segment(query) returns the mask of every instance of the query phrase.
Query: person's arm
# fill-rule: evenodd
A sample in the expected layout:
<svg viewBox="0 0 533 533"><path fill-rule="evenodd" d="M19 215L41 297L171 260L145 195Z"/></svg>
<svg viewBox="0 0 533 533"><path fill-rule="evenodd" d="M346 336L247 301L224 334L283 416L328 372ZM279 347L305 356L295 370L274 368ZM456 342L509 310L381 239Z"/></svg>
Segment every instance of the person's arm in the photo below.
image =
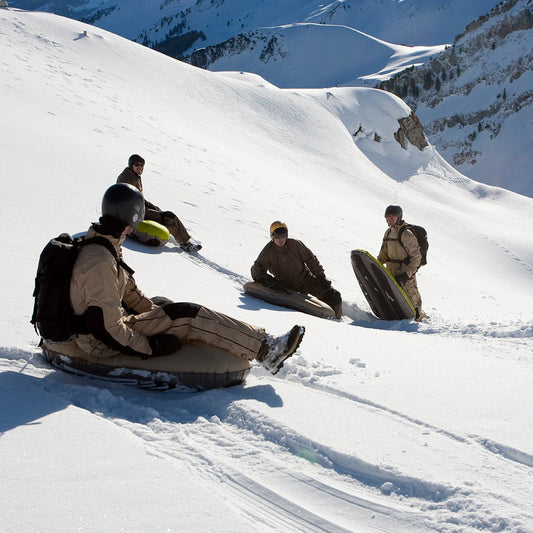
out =
<svg viewBox="0 0 533 533"><path fill-rule="evenodd" d="M298 253L299 257L312 275L319 279L324 278L325 280L325 273L324 269L317 258L310 249L306 246L300 241L296 241L298 242Z"/></svg>
<svg viewBox="0 0 533 533"><path fill-rule="evenodd" d="M261 252L253 264L251 268L251 275L253 280L257 282L262 283L269 277L268 272L269 269L267 255L267 246Z"/></svg>
<svg viewBox="0 0 533 533"><path fill-rule="evenodd" d="M152 353L147 337L129 328L124 321L126 315L123 308L120 294L119 279L113 258L112 262L102 261L97 262L83 272L78 273L74 281L81 297L85 301L87 308L87 320L88 332L110 348L131 355L147 356Z"/></svg>
<svg viewBox="0 0 533 533"><path fill-rule="evenodd" d="M153 310L156 306L152 302L138 287L133 276L128 276L128 279L123 299L123 303L131 310L138 314Z"/></svg>
<svg viewBox="0 0 533 533"><path fill-rule="evenodd" d="M386 240L385 240L388 235L389 230L387 230L387 231L382 242L381 248L379 252L377 257L378 261L379 261L384 264L389 260L388 253L388 248Z"/></svg>

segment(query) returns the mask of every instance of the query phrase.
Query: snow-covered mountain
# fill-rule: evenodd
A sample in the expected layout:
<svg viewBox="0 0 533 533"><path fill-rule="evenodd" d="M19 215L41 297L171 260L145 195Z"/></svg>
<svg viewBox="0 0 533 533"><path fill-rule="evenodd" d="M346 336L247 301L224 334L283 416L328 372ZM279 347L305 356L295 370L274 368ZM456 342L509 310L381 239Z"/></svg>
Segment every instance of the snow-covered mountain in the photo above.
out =
<svg viewBox="0 0 533 533"><path fill-rule="evenodd" d="M85 0L65 1L19 0L10 2L11 6L49 11L81 20L136 41L197 66L215 71L244 71L258 74L278 87L303 88L342 86L380 86L399 94L417 112L428 137L449 162L468 175L486 183L505 187L533 197L533 182L530 178L532 144L530 132L533 124L530 83L533 42L530 0L479 0L467 2L460 0L419 1L409 0L340 0L329 3L305 0L270 3L229 0L168 0L159 4L135 0ZM406 69L411 69L396 80L387 80ZM455 40L454 47L443 50ZM422 67L432 57L429 67Z"/></svg>
<svg viewBox="0 0 533 533"><path fill-rule="evenodd" d="M531 0L508 0L471 24L455 40L454 44L425 65L396 76L380 85L403 98L417 114L423 125L427 136L447 160L466 174L487 183L504 187L533 197L533 180L531 176L533 161L533 10Z"/></svg>
<svg viewBox="0 0 533 533"><path fill-rule="evenodd" d="M533 199L472 181L445 162L432 144L423 148L419 129L408 105L388 92L367 88L279 89L258 76L244 73L212 73L177 61L100 29L64 17L0 8L0 147L2 155L3 229L0 233L2 260L0 326L0 508L2 530L8 533L54 531L112 531L351 532L530 533L533 517L531 392L533 388L533 320L530 289L533 284ZM37 258L46 241L64 231L83 232L99 215L101 197L135 151L148 160L143 177L147 198L176 212L205 247L195 258L169 245L157 250L128 242L123 251L140 287L149 295L163 294L177 301L194 301L280 334L297 322L307 329L300 349L275 378L255 364L244 386L198 393L178 390L160 394L68 375L50 368L41 357L37 337L29 322ZM429 323L385 322L374 319L351 270L350 250L361 247L377 253L385 230L384 209L389 202L402 205L408 221L426 226L430 239L429 263L417 275ZM287 221L291 235L304 241L315 252L344 301L341 321L324 320L260 302L243 294L242 283L250 279L249 267L268 239L268 227L275 218Z"/></svg>
<svg viewBox="0 0 533 533"><path fill-rule="evenodd" d="M408 0L338 0L328 4L306 0L255 3L232 0L213 2L209 0L168 0L158 5L136 0L80 0L68 3L61 1L18 0L9 3L15 7L53 12L89 23L163 52L168 55L214 71L228 70L254 72L279 87L317 88L343 85L352 86L387 78L406 67L420 64L442 51L467 24L497 4L497 0L475 0L466 4L459 0L418 1Z"/></svg>
<svg viewBox="0 0 533 533"><path fill-rule="evenodd" d="M8 5L24 9L47 11L84 21L150 47L164 44L175 48L174 56L188 55L198 48L219 45L239 34L246 34L263 28L301 23L327 24L354 28L382 40L409 46L439 45L450 42L466 25L498 4L500 0L473 0L466 2L458 0L336 0L325 3L318 0L281 0L277 2L252 2L244 0L162 0L156 3L137 0L10 0Z"/></svg>

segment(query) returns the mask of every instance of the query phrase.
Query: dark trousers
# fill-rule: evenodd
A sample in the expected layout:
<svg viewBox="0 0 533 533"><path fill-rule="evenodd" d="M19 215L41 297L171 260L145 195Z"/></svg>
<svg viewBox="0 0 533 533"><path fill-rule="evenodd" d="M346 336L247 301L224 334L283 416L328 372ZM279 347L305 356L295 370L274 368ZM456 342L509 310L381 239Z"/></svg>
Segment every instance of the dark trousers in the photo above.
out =
<svg viewBox="0 0 533 533"><path fill-rule="evenodd" d="M297 291L314 296L331 307L335 313L336 318L340 318L342 314L342 298L340 292L336 290L331 286L331 282L325 279L320 280L309 275L302 286L296 289Z"/></svg>
<svg viewBox="0 0 533 533"><path fill-rule="evenodd" d="M169 211L159 211L154 209L148 208L145 214L145 219L154 221L168 228L169 232L176 240L180 244L184 244L191 238L185 227L176 215Z"/></svg>

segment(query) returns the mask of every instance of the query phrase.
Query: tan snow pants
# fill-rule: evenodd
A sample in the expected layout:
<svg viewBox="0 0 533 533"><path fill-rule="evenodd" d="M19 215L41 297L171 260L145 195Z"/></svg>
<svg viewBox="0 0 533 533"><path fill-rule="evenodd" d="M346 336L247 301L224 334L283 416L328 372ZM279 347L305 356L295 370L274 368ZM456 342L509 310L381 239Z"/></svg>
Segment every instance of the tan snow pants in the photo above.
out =
<svg viewBox="0 0 533 533"><path fill-rule="evenodd" d="M263 328L251 325L196 304L183 303L170 305L183 306L182 317L170 318L161 306L145 313L129 316L125 321L128 326L146 336L164 333L176 335L182 342L193 341L199 341L216 346L240 357L250 360L255 360L266 334Z"/></svg>

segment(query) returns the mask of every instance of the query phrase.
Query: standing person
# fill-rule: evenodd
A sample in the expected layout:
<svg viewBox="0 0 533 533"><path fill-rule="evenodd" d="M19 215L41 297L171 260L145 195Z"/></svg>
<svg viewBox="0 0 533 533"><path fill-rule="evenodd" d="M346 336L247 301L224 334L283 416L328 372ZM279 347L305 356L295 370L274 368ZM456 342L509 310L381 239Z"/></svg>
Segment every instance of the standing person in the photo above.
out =
<svg viewBox="0 0 533 533"><path fill-rule="evenodd" d="M297 349L305 332L305 327L295 326L285 335L275 337L267 333L263 328L245 323L194 303L168 303L157 307L136 285L132 271L122 261L122 244L137 222L144 217L144 199L139 191L131 185L121 183L112 185L104 194L102 202L102 215L98 222L90 227L85 238L99 237L108 240L117 256L101 244L91 243L81 247L73 269L70 287L70 297L73 310L85 326L82 333L77 334L74 339L79 348L93 357L102 358L113 356L119 353L143 358L168 355L179 349L182 342L199 341L216 346L248 360L256 360L274 375L284 363Z"/></svg>
<svg viewBox="0 0 533 533"><path fill-rule="evenodd" d="M332 287L331 281L327 280L322 266L314 254L299 240L288 238L288 229L286 224L280 221L274 221L270 227L271 240L261 251L251 268L251 273L253 280L275 290L291 289L301 293L313 295L330 306L335 313L335 318L340 318L342 314L342 303L341 294Z"/></svg>
<svg viewBox="0 0 533 533"><path fill-rule="evenodd" d="M386 266L404 290L415 308L416 315L415 320L420 322L425 318L430 318L422 311L422 300L417 285L416 274L421 264L422 256L417 239L411 230L406 227L406 223L403 219L403 211L401 207L396 205L389 205L385 211L385 217L388 227L384 235L382 245L377 259Z"/></svg>
<svg viewBox="0 0 533 533"><path fill-rule="evenodd" d="M179 244L181 248L187 252L197 252L203 247L199 244L190 243L191 238L185 227L178 217L172 211L164 211L145 199L145 219L157 222L168 228L169 232L176 240ZM128 165L117 178L117 183L126 183L135 187L142 193L143 189L141 176L143 172L145 164L145 160L138 154L134 154L129 157Z"/></svg>

